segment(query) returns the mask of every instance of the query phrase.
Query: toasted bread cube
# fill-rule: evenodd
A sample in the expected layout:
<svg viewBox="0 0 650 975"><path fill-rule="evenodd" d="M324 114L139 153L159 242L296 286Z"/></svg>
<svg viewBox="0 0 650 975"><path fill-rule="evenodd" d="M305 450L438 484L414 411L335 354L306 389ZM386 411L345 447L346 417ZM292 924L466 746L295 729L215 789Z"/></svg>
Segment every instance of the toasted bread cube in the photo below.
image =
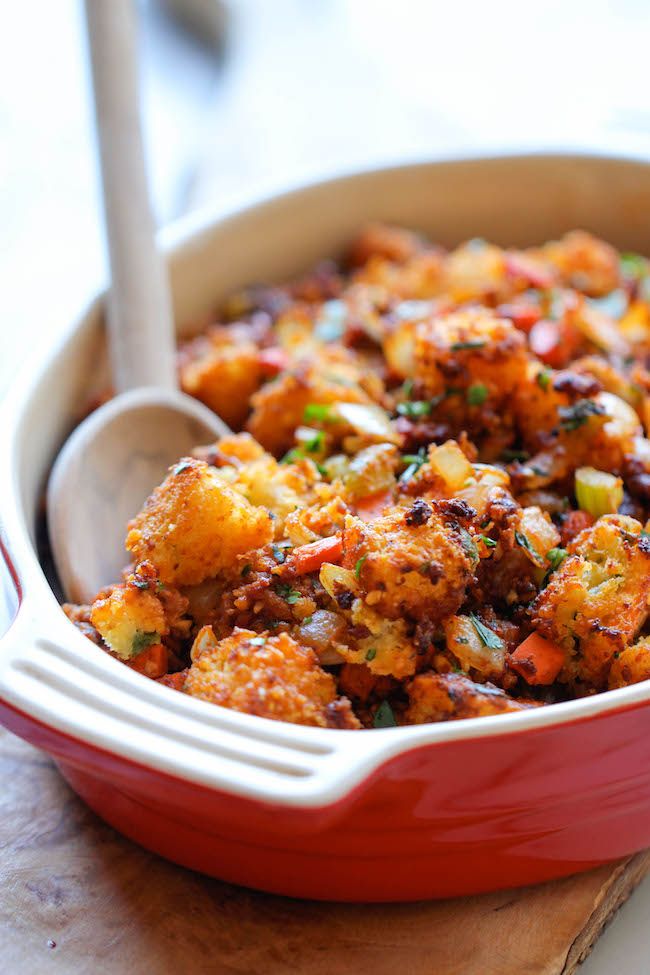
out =
<svg viewBox="0 0 650 975"><path fill-rule="evenodd" d="M647 618L650 589L650 540L641 534L641 524L634 519L618 515L607 515L579 534L569 547L570 556L553 575L549 584L541 593L534 606L534 626L542 636L559 644L569 653L569 662L560 675L560 680L569 681L577 679L599 691L606 687L610 667L616 654L620 654L634 639Z"/></svg>
<svg viewBox="0 0 650 975"><path fill-rule="evenodd" d="M614 658L609 675L609 689L614 689L650 679L650 637L644 637Z"/></svg>
<svg viewBox="0 0 650 975"><path fill-rule="evenodd" d="M408 686L409 705L404 716L404 724L415 724L478 717L523 710L535 705L535 702L517 700L490 684L478 684L460 674L440 674L428 672L419 675L412 680Z"/></svg>
<svg viewBox="0 0 650 975"><path fill-rule="evenodd" d="M160 637L168 633L169 629L162 603L153 593L127 585L117 585L106 595L100 594L91 607L90 618L92 623L110 649L123 659L128 659L140 652L148 646L160 642Z"/></svg>
<svg viewBox="0 0 650 975"><path fill-rule="evenodd" d="M181 385L184 391L202 401L231 426L238 427L244 422L249 410L249 399L263 381L258 348L253 342L241 342L237 344L224 344L213 346L202 355L181 365L180 375Z"/></svg>
<svg viewBox="0 0 650 975"><path fill-rule="evenodd" d="M432 504L417 499L411 508L391 511L369 523L351 516L347 517L344 532L344 567L355 572L359 590L368 606L391 619L403 618L441 620L457 611L463 600L477 560L472 555L474 547L468 532L453 521L445 521Z"/></svg>
<svg viewBox="0 0 650 975"><path fill-rule="evenodd" d="M217 471L202 461L185 458L170 471L166 479L147 500L141 513L130 522L125 546L138 562L147 558L154 564L163 582L182 585L199 583L233 566L236 556L269 543L273 536L273 526L267 510L250 504L241 494L229 488Z"/></svg>
<svg viewBox="0 0 650 975"><path fill-rule="evenodd" d="M190 695L238 711L278 720L323 727L355 729L361 727L347 699L337 697L335 679L320 667L314 650L300 644L285 632L272 636L262 635L249 630L237 629L229 636L217 642L211 627L205 626L198 634L192 650L192 665L187 674L183 690Z"/></svg>
<svg viewBox="0 0 650 975"><path fill-rule="evenodd" d="M448 377L453 376L453 386L463 390L472 388L484 390L489 404L504 402L527 376L528 360L525 336L507 319L498 317L488 309L472 309L433 318L418 324L415 334L414 376L430 396L443 395L449 382ZM452 397L442 401L441 407L456 410L464 400Z"/></svg>
<svg viewBox="0 0 650 975"><path fill-rule="evenodd" d="M292 372L284 372L275 380L264 385L251 399L253 410L247 424L247 430L270 452L280 455L293 446L295 430L304 422L305 409L313 405L326 407L339 402L369 404L380 397L383 387L378 378L368 371L364 371L347 351L341 348L329 348L320 352L314 362L304 360L298 364ZM342 429L348 429L344 423Z"/></svg>

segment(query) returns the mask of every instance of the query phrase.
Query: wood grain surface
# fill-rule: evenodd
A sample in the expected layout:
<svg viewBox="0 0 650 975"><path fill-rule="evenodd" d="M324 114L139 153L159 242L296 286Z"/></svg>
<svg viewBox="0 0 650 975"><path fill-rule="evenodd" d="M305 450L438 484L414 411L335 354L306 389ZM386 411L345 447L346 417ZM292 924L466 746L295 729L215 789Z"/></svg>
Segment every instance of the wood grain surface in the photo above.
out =
<svg viewBox="0 0 650 975"><path fill-rule="evenodd" d="M396 975L570 975L590 949L605 923L650 868L650 851L576 877L533 888L441 902L400 905L340 905L309 903L246 891L173 866L126 841L99 820L70 791L47 756L0 729L0 934L3 972L12 975L233 975Z"/></svg>

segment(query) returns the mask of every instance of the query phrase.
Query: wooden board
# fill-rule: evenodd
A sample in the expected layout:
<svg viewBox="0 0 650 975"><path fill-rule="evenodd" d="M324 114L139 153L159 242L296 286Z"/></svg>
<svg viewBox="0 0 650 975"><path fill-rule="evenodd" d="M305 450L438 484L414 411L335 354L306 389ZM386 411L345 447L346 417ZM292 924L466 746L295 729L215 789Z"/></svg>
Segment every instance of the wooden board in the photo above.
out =
<svg viewBox="0 0 650 975"><path fill-rule="evenodd" d="M178 868L138 848L101 823L70 791L46 756L0 729L0 938L3 971L15 975L126 975L361 975L396 975L570 975L589 951L603 926L650 868L650 851L583 875L529 889L442 902L379 906L316 904L249 892Z"/></svg>

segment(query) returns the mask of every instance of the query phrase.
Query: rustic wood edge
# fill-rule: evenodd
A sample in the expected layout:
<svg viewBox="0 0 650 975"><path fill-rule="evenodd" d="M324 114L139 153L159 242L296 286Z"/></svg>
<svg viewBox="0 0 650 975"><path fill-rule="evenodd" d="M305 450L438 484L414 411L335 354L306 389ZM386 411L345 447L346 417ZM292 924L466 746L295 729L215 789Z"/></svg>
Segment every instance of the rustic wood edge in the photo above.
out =
<svg viewBox="0 0 650 975"><path fill-rule="evenodd" d="M608 877L597 898L591 915L569 948L567 956L561 975L575 975L578 966L587 958L603 931L650 870L650 850L646 850L620 862Z"/></svg>

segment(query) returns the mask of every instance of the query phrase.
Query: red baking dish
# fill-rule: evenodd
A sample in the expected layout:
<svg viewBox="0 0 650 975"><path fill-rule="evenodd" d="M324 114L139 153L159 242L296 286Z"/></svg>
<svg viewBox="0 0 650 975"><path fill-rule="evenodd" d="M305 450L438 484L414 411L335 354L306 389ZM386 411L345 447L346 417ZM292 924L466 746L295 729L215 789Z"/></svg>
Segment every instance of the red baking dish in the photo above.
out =
<svg viewBox="0 0 650 975"><path fill-rule="evenodd" d="M142 845L184 865L236 883L294 896L355 901L407 900L463 894L530 883L582 870L650 846L650 685L643 683L584 699L518 713L455 722L360 732L300 727L233 712L169 690L120 665L86 640L62 614L38 559L35 538L39 500L55 453L98 383L105 360L100 298L36 363L32 358L1 407L0 432L3 591L10 624L0 640L0 720L10 729L50 753L73 788L102 818ZM378 219L420 229L447 245L478 235L516 246L543 241L574 227L588 228L624 250L648 251L647 218L650 201L650 164L640 161L581 155L535 155L417 164L347 176L295 191L202 224L178 227L167 239L178 332L186 335L232 290L254 280L280 280L339 250L364 221Z"/></svg>

